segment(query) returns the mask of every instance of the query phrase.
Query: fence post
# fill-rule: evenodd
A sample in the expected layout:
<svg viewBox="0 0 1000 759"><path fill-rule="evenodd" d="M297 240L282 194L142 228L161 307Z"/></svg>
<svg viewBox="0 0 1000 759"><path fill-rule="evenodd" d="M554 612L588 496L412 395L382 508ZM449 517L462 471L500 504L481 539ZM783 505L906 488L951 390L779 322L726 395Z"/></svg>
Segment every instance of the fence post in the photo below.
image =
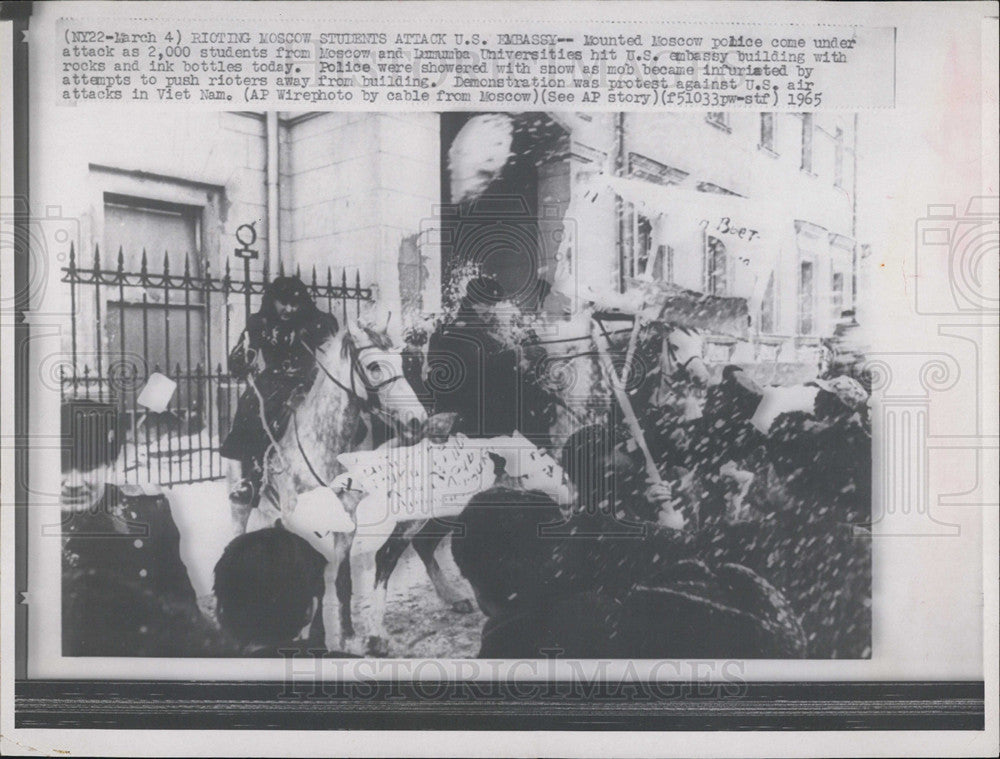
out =
<svg viewBox="0 0 1000 759"><path fill-rule="evenodd" d="M119 369L122 379L119 392L118 405L119 413L124 415L126 407L126 393L129 386L125 380L126 353L125 344L125 305L124 284L125 280L124 267L124 257L123 248L119 246L116 277L118 281L119 341ZM128 445L123 445L123 464L127 479L129 469L128 462ZM132 385L133 396L135 389Z"/></svg>
<svg viewBox="0 0 1000 759"><path fill-rule="evenodd" d="M244 296L245 318L244 324L248 323L251 312L251 280L250 261L258 258L259 252L251 247L257 241L257 235L254 223L240 225L235 232L235 236L240 245L233 251L236 256L243 259L244 265Z"/></svg>
<svg viewBox="0 0 1000 759"><path fill-rule="evenodd" d="M70 344L72 363L58 368L61 395L112 401L131 428L132 438L124 453L127 482L144 476L165 486L217 478L225 473L217 464L220 438L224 439L235 410L235 402L245 384L231 378L220 360L220 340L228 350L232 336L229 296L242 292L247 318L252 314L253 297L266 290L271 272L265 268L261 276L251 271L250 262L260 254L249 246L257 239L250 224L240 228L238 258L244 258L244 279L241 285L231 275L231 259L226 256L221 277L213 278L207 261L192 261L188 251L182 265L164 250L161 271L151 271L147 249L142 248L137 270L128 268L123 246L104 269L99 244L93 247L93 269L83 265L72 242L62 281L70 285ZM317 264L311 265L305 285L319 307L325 297L328 312L335 316L338 298L345 323L354 299L356 315L361 311L360 299L371 300L372 288L362 288L359 269L351 278L342 266L338 283L328 263L325 282ZM162 373L177 383L167 414L147 413L137 402L142 383L154 372ZM96 332L96 355L93 367L80 353L78 329ZM194 324L193 309L204 306L205 334L192 346ZM93 297L95 313L81 322L76 311ZM225 321L221 324L212 310L220 294ZM304 273L299 265L289 264L301 281ZM184 307L183 322L171 311ZM85 284L94 288L93 295L79 288ZM284 276L285 264L278 260L279 274ZM120 332L118 345L113 345L114 331ZM178 326L182 327L185 339L181 344Z"/></svg>
<svg viewBox="0 0 1000 759"><path fill-rule="evenodd" d="M78 275L76 266L75 247L71 241L67 274L70 285L71 315L71 354L74 379L77 373L77 297L76 292Z"/></svg>
<svg viewBox="0 0 1000 759"><path fill-rule="evenodd" d="M101 276L99 247L95 243L93 264L95 307L95 345L97 365L96 369L98 386L98 400L103 402L103 389L101 382L103 375L103 350L104 346L101 311L101 288L102 280Z"/></svg>

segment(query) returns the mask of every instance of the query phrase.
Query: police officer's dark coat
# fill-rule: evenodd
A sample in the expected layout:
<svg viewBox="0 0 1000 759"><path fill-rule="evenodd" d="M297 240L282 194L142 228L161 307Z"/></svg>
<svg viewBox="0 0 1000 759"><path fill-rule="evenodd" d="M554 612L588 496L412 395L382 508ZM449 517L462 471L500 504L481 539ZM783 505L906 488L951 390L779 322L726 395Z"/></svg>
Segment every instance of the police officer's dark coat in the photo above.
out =
<svg viewBox="0 0 1000 759"><path fill-rule="evenodd" d="M263 415L267 419L271 434L276 440L284 433L298 394L309 388L316 377L317 369L314 353L331 337L337 333L339 326L335 317L316 308L312 301L302 298L297 315L287 322L278 319L270 302L263 304L261 310L249 317L246 332L246 346L230 359L230 369L237 377L248 375L255 364L263 367L253 378L256 389L248 387L239 399L231 430L221 448L221 455L226 458L243 461L259 460L271 442L261 423L260 398L264 401Z"/></svg>
<svg viewBox="0 0 1000 759"><path fill-rule="evenodd" d="M166 618L183 620L184 629L178 631L178 637L189 636L191 624L200 621L195 594L180 554L180 534L172 518L168 501L162 496L138 495L128 496L118 487L108 486L101 501L86 510L64 512L62 527L63 543L63 651L64 655L138 655L127 642L156 638L169 641L169 631L162 630ZM90 615L98 613L88 606L115 608L114 619L94 621ZM155 646L142 646L143 655L171 655L177 651L170 647L160 650ZM78 620L79 624L68 623L70 618Z"/></svg>

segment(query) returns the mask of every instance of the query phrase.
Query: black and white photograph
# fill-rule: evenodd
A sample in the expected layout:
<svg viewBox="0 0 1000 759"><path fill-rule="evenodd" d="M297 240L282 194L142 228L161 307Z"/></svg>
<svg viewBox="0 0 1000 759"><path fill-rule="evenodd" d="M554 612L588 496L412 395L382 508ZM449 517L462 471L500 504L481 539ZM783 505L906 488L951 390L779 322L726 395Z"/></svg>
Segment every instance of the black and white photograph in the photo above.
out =
<svg viewBox="0 0 1000 759"><path fill-rule="evenodd" d="M279 656L284 646L320 645L336 656L540 658L550 648L569 658L868 658L871 654L871 447L864 325L870 246L858 239L856 115L748 113L580 115L538 112L416 114L241 112L152 118L111 129L106 116L89 126L108 135L79 158L81 197L93 246L66 249L62 281L74 306L59 375L65 451L62 648L65 656Z"/></svg>
<svg viewBox="0 0 1000 759"><path fill-rule="evenodd" d="M2 3L2 399L4 751L45 753L272 755L831 755L987 755L996 744L997 370L996 5L675 2L113 3Z"/></svg>

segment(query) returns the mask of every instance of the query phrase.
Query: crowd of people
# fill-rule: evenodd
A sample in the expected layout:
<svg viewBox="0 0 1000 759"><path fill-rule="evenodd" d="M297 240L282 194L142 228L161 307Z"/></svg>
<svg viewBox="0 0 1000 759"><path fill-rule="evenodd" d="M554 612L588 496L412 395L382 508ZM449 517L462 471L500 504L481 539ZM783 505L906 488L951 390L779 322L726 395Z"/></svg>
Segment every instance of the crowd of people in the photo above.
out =
<svg viewBox="0 0 1000 759"><path fill-rule="evenodd" d="M496 490L476 496L460 519L462 538L453 538L452 549L458 566L473 585L489 620L483 632L482 656L537 656L544 650L563 650L567 656L806 658L862 658L871 654L870 435L860 409L835 391L855 384L836 382L817 392L816 411L781 414L765 436L750 424L754 404L739 400L754 385L734 367L707 394L705 414L696 420L665 422L651 436L668 483L651 483L625 432L612 422L580 429L565 444L561 461L576 494L571 509L562 508L541 496ZM665 528L658 517L665 505L683 511L685 529Z"/></svg>
<svg viewBox="0 0 1000 759"><path fill-rule="evenodd" d="M651 477L634 435L612 405L603 419L576 429L559 451L572 496L566 505L518 488L495 487L474 496L453 526L452 554L485 616L480 657L659 658L858 658L871 654L870 462L871 446L866 392L859 381L845 376L816 380L814 408L780 414L765 432L753 420L764 393L743 368L726 366L716 382L700 389L700 415L643 385L631 390L658 476ZM216 611L211 620L200 612L179 551L179 536L166 499L110 482L123 434L112 405L73 400L63 406L63 428L73 444L64 451L63 649L65 655L192 656L276 656L280 651L326 652L322 624L325 560L307 541L278 525L236 537L215 566ZM315 372L313 353L318 343L339 329L335 319L318 311L297 279L275 280L230 362L235 371L254 374L222 451L242 469L231 497L252 504L259 486L260 458ZM456 314L429 337L428 353L457 360L461 366L447 382L436 378L433 364L406 373L430 400L432 419L449 419L448 429L434 433L489 437L543 426L548 399L540 389L526 404L516 356L490 333L490 314L505 295L495 282L481 276L469 282ZM684 527L664 526L664 511L681 512Z"/></svg>

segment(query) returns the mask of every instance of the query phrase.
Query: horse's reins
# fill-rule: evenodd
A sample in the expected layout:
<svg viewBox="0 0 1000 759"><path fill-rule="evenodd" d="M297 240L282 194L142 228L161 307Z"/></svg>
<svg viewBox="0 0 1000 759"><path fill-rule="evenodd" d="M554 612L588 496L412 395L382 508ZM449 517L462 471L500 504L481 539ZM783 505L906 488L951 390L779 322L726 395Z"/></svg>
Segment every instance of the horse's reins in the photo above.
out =
<svg viewBox="0 0 1000 759"><path fill-rule="evenodd" d="M297 414L293 412L293 427L296 444L298 449L310 472L320 485L329 489L329 485L318 473L313 466L302 445L298 431Z"/></svg>
<svg viewBox="0 0 1000 759"><path fill-rule="evenodd" d="M323 373L337 386L356 400L360 402L366 411L380 414L384 418L388 418L386 412L378 408L377 394L385 387L403 378L403 375L395 375L374 385L360 368L360 353L364 350L374 349L378 346L372 345L357 347L352 340L348 344L351 363L351 386L349 387L335 377L325 366L314 351L308 345L304 345L305 349L310 353ZM362 397L355 385L355 378L360 376L367 397ZM344 340L350 340L346 336Z"/></svg>
<svg viewBox="0 0 1000 759"><path fill-rule="evenodd" d="M360 367L360 354L363 350L377 348L373 345L358 347L351 340L348 344L351 363L351 386L349 387L339 380L330 372L312 349L307 345L302 345L313 357L320 370L339 388L359 402L368 413L376 414L387 422L391 419L390 415L378 406L378 393L381 389L398 380L403 379L403 375L396 375L374 385ZM298 450L311 474L321 486L330 488L329 484L319 474L313 466L303 446L299 435L296 410L293 414L293 429ZM357 390L355 384L355 376L360 376L368 398L363 398ZM346 335L345 340L349 339Z"/></svg>

